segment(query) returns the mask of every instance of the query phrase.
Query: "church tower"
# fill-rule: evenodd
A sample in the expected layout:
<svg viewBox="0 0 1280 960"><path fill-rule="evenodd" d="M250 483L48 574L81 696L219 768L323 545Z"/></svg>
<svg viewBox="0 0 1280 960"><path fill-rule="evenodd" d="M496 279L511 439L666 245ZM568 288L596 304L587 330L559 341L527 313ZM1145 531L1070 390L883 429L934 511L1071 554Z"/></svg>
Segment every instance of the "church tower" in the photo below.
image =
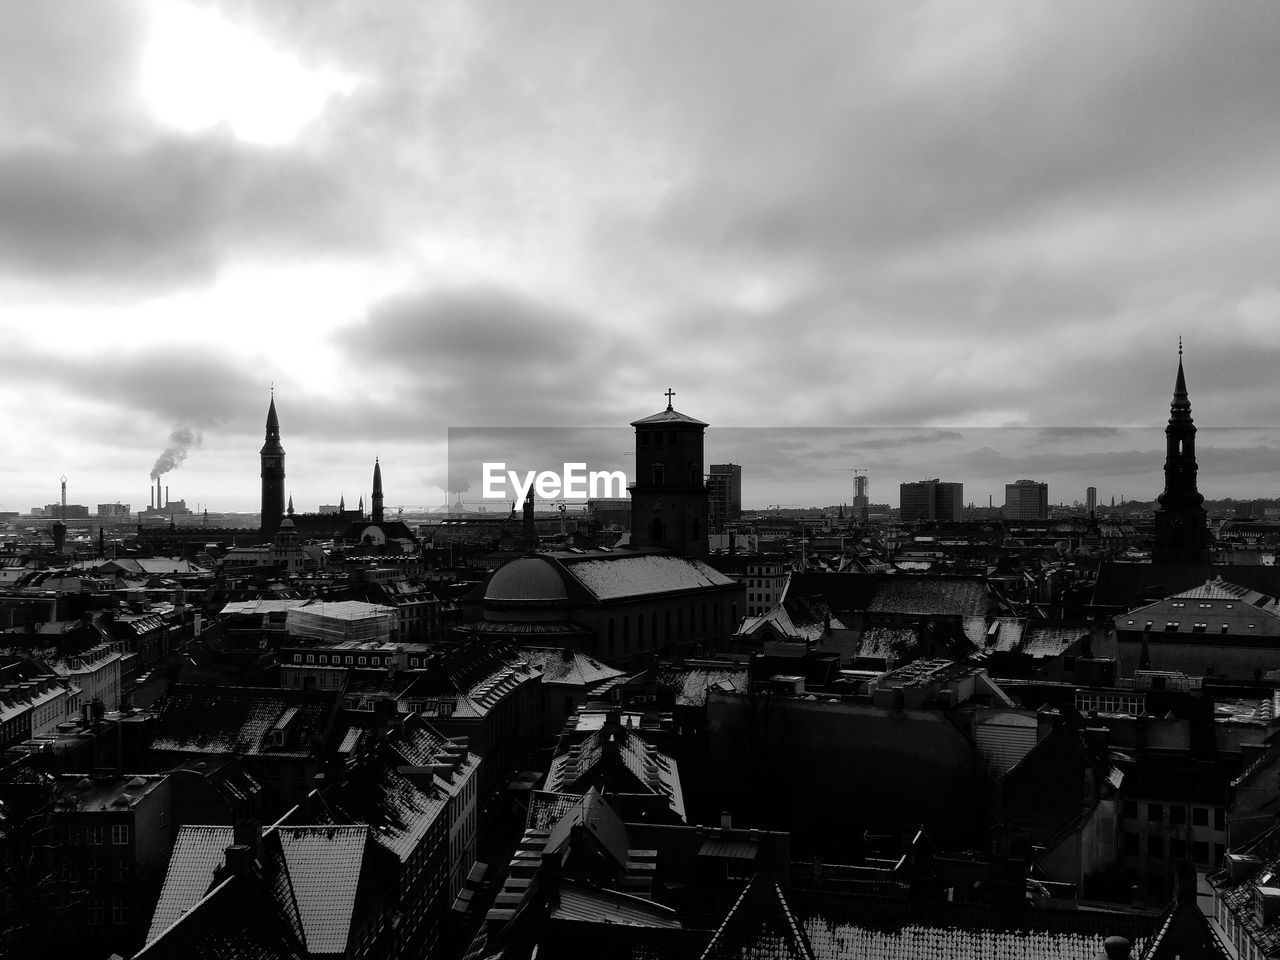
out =
<svg viewBox="0 0 1280 960"><path fill-rule="evenodd" d="M372 523L382 523L384 519L384 514L382 478L378 458L375 458L375 465L373 475L372 500Z"/></svg>
<svg viewBox="0 0 1280 960"><path fill-rule="evenodd" d="M1198 491L1196 481L1195 439L1196 429L1191 414L1182 361L1182 345L1179 341L1179 362L1170 416L1166 430L1165 484L1155 515L1155 537L1153 563L1206 564L1211 562L1206 512L1202 506L1204 498Z"/></svg>
<svg viewBox="0 0 1280 960"><path fill-rule="evenodd" d="M704 432L708 424L674 410L670 402L675 393L668 389L666 410L632 423L636 431L636 478L631 487L631 544L636 547L666 548L686 557L701 558L707 555L709 502L703 467Z"/></svg>
<svg viewBox="0 0 1280 960"><path fill-rule="evenodd" d="M280 441L280 428L272 390L272 395L266 422L265 441L260 453L261 473L261 533L264 539L273 539L285 515L285 452Z"/></svg>

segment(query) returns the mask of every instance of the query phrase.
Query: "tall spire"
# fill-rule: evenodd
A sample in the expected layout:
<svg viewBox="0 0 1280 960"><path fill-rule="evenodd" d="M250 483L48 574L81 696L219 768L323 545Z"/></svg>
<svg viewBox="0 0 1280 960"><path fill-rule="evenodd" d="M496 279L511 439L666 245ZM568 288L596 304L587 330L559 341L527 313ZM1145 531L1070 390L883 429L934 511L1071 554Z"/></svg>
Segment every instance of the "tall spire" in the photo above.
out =
<svg viewBox="0 0 1280 960"><path fill-rule="evenodd" d="M285 451L280 441L280 425L274 401L274 386L272 385L269 407L266 422L264 443L260 451L261 476L261 532L264 539L272 539L285 514Z"/></svg>
<svg viewBox="0 0 1280 960"><path fill-rule="evenodd" d="M1178 367L1168 423L1165 430L1166 438L1165 484L1163 492L1159 495L1156 516L1156 535L1153 554L1154 562L1191 563L1210 563L1209 537L1203 499L1197 488L1198 466L1195 455L1195 441L1197 430L1192 416L1183 363L1183 349L1180 337Z"/></svg>
<svg viewBox="0 0 1280 960"><path fill-rule="evenodd" d="M379 460L375 456L375 465L373 474L372 503L372 519L374 523L382 523L384 518L382 479Z"/></svg>

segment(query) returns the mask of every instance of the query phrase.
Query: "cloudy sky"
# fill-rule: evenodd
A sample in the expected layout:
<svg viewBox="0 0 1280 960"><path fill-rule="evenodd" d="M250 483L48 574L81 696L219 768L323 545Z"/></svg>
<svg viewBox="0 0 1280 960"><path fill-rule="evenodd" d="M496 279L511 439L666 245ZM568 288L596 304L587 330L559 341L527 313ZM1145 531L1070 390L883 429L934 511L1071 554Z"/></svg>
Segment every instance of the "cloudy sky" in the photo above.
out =
<svg viewBox="0 0 1280 960"><path fill-rule="evenodd" d="M274 382L288 457L288 485L300 510L367 493L373 457L383 458L388 504L433 505L445 499L448 427L621 425L660 409L670 385L678 408L720 427L892 427L881 444L839 450L838 463L871 469L874 499L896 500L897 481L935 475L965 481L968 498L984 501L996 479L1043 478L1069 502L1084 475L1108 495L1147 499L1160 489L1159 433L1094 428L1158 426L1166 419L1180 333L1200 436L1203 490L1213 495L1274 496L1280 438L1265 428L1280 422L1280 123L1280 10L1274 2L850 2L507 0L223 0L51 0L13 5L0 26L0 510L51 502L65 473L72 502L146 502L148 475L174 435L193 439L186 460L165 477L173 495L217 509L255 510L263 417ZM789 502L796 485L777 444L717 445L711 430L707 459L743 462L749 503ZM825 465L804 478L819 503L847 499L848 479Z"/></svg>

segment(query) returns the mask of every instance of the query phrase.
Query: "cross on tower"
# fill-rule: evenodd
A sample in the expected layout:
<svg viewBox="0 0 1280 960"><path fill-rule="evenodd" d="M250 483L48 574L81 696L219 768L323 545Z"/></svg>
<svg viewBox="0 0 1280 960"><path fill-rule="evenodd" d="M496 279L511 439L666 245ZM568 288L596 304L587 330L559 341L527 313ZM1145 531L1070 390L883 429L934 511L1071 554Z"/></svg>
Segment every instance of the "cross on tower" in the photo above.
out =
<svg viewBox="0 0 1280 960"><path fill-rule="evenodd" d="M667 409L670 410L672 409L672 399L674 395L674 391L669 387L665 394L668 400L668 405Z"/></svg>

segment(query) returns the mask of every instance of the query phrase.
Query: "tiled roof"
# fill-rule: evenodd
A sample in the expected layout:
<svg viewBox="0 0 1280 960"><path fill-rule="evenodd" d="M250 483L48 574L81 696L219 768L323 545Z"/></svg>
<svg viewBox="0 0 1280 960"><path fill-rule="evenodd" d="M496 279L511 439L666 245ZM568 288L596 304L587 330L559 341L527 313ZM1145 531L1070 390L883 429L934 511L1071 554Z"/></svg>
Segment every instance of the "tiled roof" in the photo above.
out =
<svg viewBox="0 0 1280 960"><path fill-rule="evenodd" d="M685 812L681 785L676 762L628 728L601 729L593 732L553 759L546 779L546 791L558 793L583 793L587 787L606 783L617 793L659 795L665 796L671 811L678 819L685 820ZM616 777L624 771L629 775L620 783Z"/></svg>
<svg viewBox="0 0 1280 960"><path fill-rule="evenodd" d="M302 922L308 951L312 953L344 953L347 947L357 890L364 870L365 853L370 834L368 826L283 827L277 830Z"/></svg>
<svg viewBox="0 0 1280 960"><path fill-rule="evenodd" d="M1045 624L1034 622L1028 624L1019 652L1035 658L1058 657L1089 632L1089 627Z"/></svg>
<svg viewBox="0 0 1280 960"><path fill-rule="evenodd" d="M659 554L620 554L609 559L562 560L566 572L599 601L702 588L731 586L736 582L701 561Z"/></svg>
<svg viewBox="0 0 1280 960"><path fill-rule="evenodd" d="M544 684L549 683L566 684L585 688L624 675L622 671L608 666L581 652L551 647L525 647L520 650L521 657L542 671Z"/></svg>
<svg viewBox="0 0 1280 960"><path fill-rule="evenodd" d="M903 577L884 577L878 581L874 597L867 608L868 612L929 616L947 615L958 616L986 616L991 606L991 596L985 585L977 580L959 580L931 577Z"/></svg>
<svg viewBox="0 0 1280 960"><path fill-rule="evenodd" d="M179 830L170 855L168 868L147 937L149 943L199 902L209 890L214 878L214 871L224 860L225 850L233 841L233 827L218 825L182 825Z"/></svg>
<svg viewBox="0 0 1280 960"><path fill-rule="evenodd" d="M806 933L798 921L777 880L764 874L756 874L747 885L717 930L702 956L702 960L815 960L815 952L811 947Z"/></svg>
<svg viewBox="0 0 1280 960"><path fill-rule="evenodd" d="M577 794L563 793L535 790L530 793L525 826L526 830L548 831L567 813L582 802L583 797Z"/></svg>
<svg viewBox="0 0 1280 960"><path fill-rule="evenodd" d="M348 784L335 801L338 814L343 821L370 825L372 839L403 862L407 861L447 808L449 796L444 791L423 789L394 769L382 766L370 777L363 776Z"/></svg>
<svg viewBox="0 0 1280 960"><path fill-rule="evenodd" d="M310 955L297 937L277 915L269 898L261 896L261 888L254 882L236 876L223 882L206 896L176 923L157 934L135 957L139 960L310 960Z"/></svg>
<svg viewBox="0 0 1280 960"><path fill-rule="evenodd" d="M748 672L746 667L737 665L707 666L685 664L681 665L662 665L654 671L653 676L657 683L674 691L676 706L704 707L706 703L707 693L710 688L719 684L728 684L737 691L746 692L748 684Z"/></svg>
<svg viewBox="0 0 1280 960"><path fill-rule="evenodd" d="M1104 939L1114 934L1125 936L1134 944L1133 956L1138 956L1154 925L1150 916L1083 911L1017 909L1010 911L942 902L852 896L841 903L835 897L812 897L806 894L795 896L795 908L816 960L1067 960L1094 960L1103 955Z"/></svg>
<svg viewBox="0 0 1280 960"><path fill-rule="evenodd" d="M315 752L310 737L325 734L338 693L291 691L252 687L214 687L182 684L170 686L160 705L152 749L158 751L296 757L310 756ZM287 713L290 721L283 745L272 744L272 731Z"/></svg>

